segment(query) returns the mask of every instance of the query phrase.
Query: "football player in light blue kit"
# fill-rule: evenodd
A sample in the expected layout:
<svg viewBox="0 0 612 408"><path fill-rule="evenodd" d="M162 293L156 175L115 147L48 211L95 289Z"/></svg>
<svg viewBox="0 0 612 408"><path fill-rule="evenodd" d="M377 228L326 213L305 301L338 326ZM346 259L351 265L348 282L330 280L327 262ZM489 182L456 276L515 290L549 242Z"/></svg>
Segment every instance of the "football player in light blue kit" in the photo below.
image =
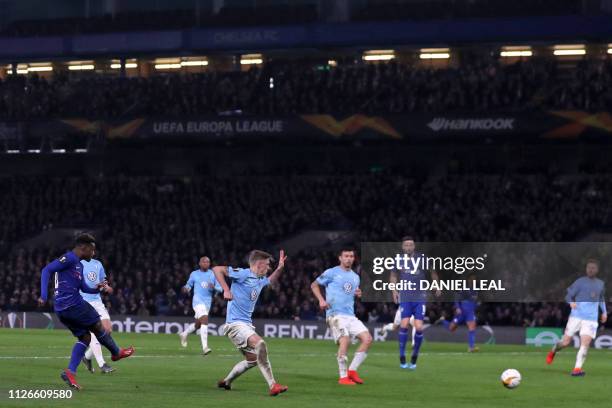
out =
<svg viewBox="0 0 612 408"><path fill-rule="evenodd" d="M203 354L204 357L212 351L208 346L208 317L215 291L222 292L222 288L216 279L213 272L210 268L211 260L206 256L202 256L199 261L199 269L193 271L190 275L187 283L182 289L184 293L188 293L193 290L192 306L195 313L195 322L190 324L179 336L183 347L187 347L187 338L189 334L199 329Z"/></svg>
<svg viewBox="0 0 612 408"><path fill-rule="evenodd" d="M363 380L359 376L357 371L359 367L367 357L367 352L372 342L372 337L364 324L355 316L354 309L355 297L361 297L360 278L352 269L355 258L355 252L351 249L342 249L339 254L339 266L328 269L311 284L311 290L319 302L320 308L326 311L326 320L335 341L339 345L337 357L339 369L339 377L338 384L347 385L363 384ZM347 355L352 336L360 340L360 345L356 352L350 365L347 370ZM325 297L321 294L321 286L325 287Z"/></svg>
<svg viewBox="0 0 612 408"><path fill-rule="evenodd" d="M218 387L227 390L231 390L231 385L234 380L251 368L257 365L269 386L269 395L274 396L287 391L288 387L276 382L273 375L266 343L255 331L252 321L252 316L256 303L263 288L271 284L275 285L278 281L283 270L286 257L283 250L280 251L278 266L270 276L266 276L270 269L270 263L273 258L270 254L259 250L252 250L248 257L249 268L243 269L224 266L213 267L214 274L223 289L224 298L228 301L224 333L243 354L246 358L234 366L228 375L217 383ZM231 288L227 285L226 276L231 280Z"/></svg>
<svg viewBox="0 0 612 408"><path fill-rule="evenodd" d="M580 347L577 354L575 367L570 374L577 377L586 375L582 368L586 359L589 347L597 332L599 317L604 325L607 320L607 313L604 292L604 282L596 277L599 270L599 262L594 259L588 259L586 265L586 276L577 279L567 290L566 300L572 309L568 321L563 338L553 348L547 355L547 364L551 364L557 352L568 346L576 333L580 334ZM598 314L601 308L601 315Z"/></svg>
<svg viewBox="0 0 612 408"><path fill-rule="evenodd" d="M106 281L106 273L102 264L99 260L91 258L89 261L84 259L80 261L83 266L82 271L83 277L83 281L89 288L94 289L99 285ZM95 370L92 363L92 358L94 356L102 374L114 372L114 368L106 364L102 352L101 345L93 333L91 333L91 341L82 361L82 362L92 374ZM93 307L99 315L103 327L109 334L112 333L112 325L109 314L102 300L100 293L92 294L80 291L81 297ZM112 294L113 290L108 284L106 293Z"/></svg>

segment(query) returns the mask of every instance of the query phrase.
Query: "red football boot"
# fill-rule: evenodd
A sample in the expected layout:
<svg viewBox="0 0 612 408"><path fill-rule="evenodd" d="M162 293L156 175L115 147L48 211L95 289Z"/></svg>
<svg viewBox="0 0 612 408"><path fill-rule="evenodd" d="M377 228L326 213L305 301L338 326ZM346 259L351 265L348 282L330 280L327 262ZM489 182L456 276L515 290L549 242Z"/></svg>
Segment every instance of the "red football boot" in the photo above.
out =
<svg viewBox="0 0 612 408"><path fill-rule="evenodd" d="M338 384L343 385L356 385L356 384L349 376L341 378L338 380Z"/></svg>
<svg viewBox="0 0 612 408"><path fill-rule="evenodd" d="M571 376L576 377L580 377L585 376L586 373L580 368L574 368L571 373Z"/></svg>
<svg viewBox="0 0 612 408"><path fill-rule="evenodd" d="M546 363L549 365L553 363L556 353L552 351L550 351L547 355L546 359Z"/></svg>
<svg viewBox="0 0 612 408"><path fill-rule="evenodd" d="M288 390L288 387L280 384L279 383L275 383L270 389L269 394L271 396L275 396L285 392Z"/></svg>
<svg viewBox="0 0 612 408"><path fill-rule="evenodd" d="M125 349L121 349L119 354L111 357L112 361L117 361L121 359L129 357L134 354L135 350L131 345L129 348Z"/></svg>
<svg viewBox="0 0 612 408"><path fill-rule="evenodd" d="M61 376L62 380L66 382L69 386L76 389L77 390L81 390L81 387L77 382L74 374L69 371L71 370L66 369L65 368L61 374Z"/></svg>
<svg viewBox="0 0 612 408"><path fill-rule="evenodd" d="M356 370L349 370L348 373L348 378L357 384L363 384L364 382L359 376Z"/></svg>

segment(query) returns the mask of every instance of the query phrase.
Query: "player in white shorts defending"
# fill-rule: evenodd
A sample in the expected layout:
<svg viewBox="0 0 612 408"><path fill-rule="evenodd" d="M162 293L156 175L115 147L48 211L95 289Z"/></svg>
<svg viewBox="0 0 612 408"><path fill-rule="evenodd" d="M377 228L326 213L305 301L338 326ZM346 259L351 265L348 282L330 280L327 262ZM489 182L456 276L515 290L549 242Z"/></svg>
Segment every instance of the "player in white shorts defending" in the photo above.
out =
<svg viewBox="0 0 612 408"><path fill-rule="evenodd" d="M114 372L114 368L106 364L102 352L101 346L95 335L91 332L91 341L82 361L89 371L93 373L95 369L92 363L92 357L95 358L102 374ZM81 260L83 279L86 285L92 289L96 288L98 284L103 283L106 279L105 269L100 261L92 258L91 261ZM109 314L103 302L100 294L90 294L80 291L81 297L92 306L100 316L101 322L103 327L109 334L112 333L112 325ZM106 293L112 294L113 290L109 285Z"/></svg>
<svg viewBox="0 0 612 408"><path fill-rule="evenodd" d="M245 269L219 266L213 268L216 279L222 286L224 293L224 298L229 301L227 307L226 322L224 326L224 333L243 354L246 358L234 366L228 375L217 383L218 387L227 390L231 390L231 384L235 379L254 366L258 366L269 387L269 395L274 396L287 391L288 387L276 382L273 375L266 343L255 331L252 321L252 315L259 296L263 288L270 284L275 285L280 278L286 258L284 251L280 251L278 266L270 276L266 276L270 269L271 255L263 251L255 250L249 254L249 268ZM226 284L225 276L231 280L231 288Z"/></svg>
<svg viewBox="0 0 612 408"><path fill-rule="evenodd" d="M393 322L386 324L381 327L382 334L386 339L387 333L398 330L401 324L401 309L399 305L395 314ZM414 335L416 330L414 326L414 316L411 316L409 322L409 323L412 328L412 343L414 346Z"/></svg>
<svg viewBox="0 0 612 408"><path fill-rule="evenodd" d="M582 369L591 343L596 336L599 317L604 325L607 320L607 313L604 292L604 282L596 277L599 270L599 262L594 259L589 259L586 264L586 275L578 279L568 288L566 300L570 305L571 311L563 337L548 354L546 360L547 364L552 364L556 353L569 345L574 335L579 332L580 338L580 347L577 353L575 367L570 374L577 377L586 375ZM597 314L601 308L601 315Z"/></svg>
<svg viewBox="0 0 612 408"><path fill-rule="evenodd" d="M222 288L216 279L213 272L210 268L210 259L204 255L199 261L199 269L192 271L186 285L182 288L183 292L188 293L193 289L193 296L192 305L194 312L195 322L190 324L184 331L179 334L182 347L187 347L187 336L191 333L200 328L200 334L203 357L212 351L208 346L208 317L215 291L222 292Z"/></svg>
<svg viewBox="0 0 612 408"><path fill-rule="evenodd" d="M339 377L338 384L347 385L363 384L363 380L359 376L357 371L359 367L367 357L367 352L372 342L372 337L364 324L354 315L354 297L361 297L360 280L359 276L351 269L355 259L355 252L351 249L342 249L339 255L339 266L328 269L311 284L311 288L322 310L326 310L326 321L335 341L339 345L337 357L339 369ZM351 338L357 338L361 343L356 352L350 365L347 370L347 357L348 349L351 343ZM323 297L320 286L325 287L325 297Z"/></svg>

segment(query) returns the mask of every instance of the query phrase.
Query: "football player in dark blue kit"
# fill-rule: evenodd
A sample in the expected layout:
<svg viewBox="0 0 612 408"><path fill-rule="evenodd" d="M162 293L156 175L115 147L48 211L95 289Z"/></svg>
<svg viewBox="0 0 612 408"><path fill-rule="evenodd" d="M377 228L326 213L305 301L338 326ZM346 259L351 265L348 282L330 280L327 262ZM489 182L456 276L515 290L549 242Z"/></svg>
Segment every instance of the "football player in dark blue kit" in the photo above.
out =
<svg viewBox="0 0 612 408"><path fill-rule="evenodd" d="M450 321L446 320L443 316L435 323L440 323L451 332L455 331L459 325L466 324L468 328L468 352L475 352L480 350L475 346L476 320L477 292L473 290L465 290L458 293L454 307L454 318ZM471 281L475 280L475 276L473 274L467 278Z"/></svg>
<svg viewBox="0 0 612 408"><path fill-rule="evenodd" d="M54 310L59 319L78 339L73 348L68 368L63 370L60 377L70 386L80 391L81 387L76 380L76 370L88 347L91 339L90 332L94 334L102 345L106 347L111 353L113 362L128 357L134 353L134 348L120 349L116 344L109 333L103 328L99 315L93 307L83 299L79 291L87 293L98 293L106 290L108 286L106 281L99 284L97 288L92 289L83 281L81 260L91 260L95 250L95 238L89 234L82 234L77 237L74 249L66 253L43 268L41 278L41 295L38 301L41 307L46 303L48 296L48 285L50 277L54 274Z"/></svg>
<svg viewBox="0 0 612 408"><path fill-rule="evenodd" d="M426 256L415 251L415 242L412 237L407 236L402 239L401 249L403 253L410 260L404 269L392 271L390 278L390 282L412 282L415 286L416 290L393 291L393 296L395 303L399 303L399 307L401 315L400 327L398 336L400 361L400 367L404 369L416 370L416 364L419 354L421 345L423 341L424 319L428 294L426 290L420 290L420 281L428 281L427 274L434 281L438 281L438 275L436 271L432 270L427 270L426 263ZM409 336L408 332L411 318L413 318L414 333L413 338L414 343L411 356L409 365L406 360L406 347ZM436 296L439 296L439 291L436 291Z"/></svg>

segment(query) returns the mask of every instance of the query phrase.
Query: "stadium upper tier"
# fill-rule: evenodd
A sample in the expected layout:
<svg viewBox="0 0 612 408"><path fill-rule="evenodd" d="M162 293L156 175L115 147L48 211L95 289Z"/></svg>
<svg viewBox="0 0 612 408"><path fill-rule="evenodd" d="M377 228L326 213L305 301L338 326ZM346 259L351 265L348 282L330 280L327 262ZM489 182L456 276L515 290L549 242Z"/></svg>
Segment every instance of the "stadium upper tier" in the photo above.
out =
<svg viewBox="0 0 612 408"><path fill-rule="evenodd" d="M432 20L446 19L600 14L606 9L595 2L568 0L517 0L510 2L503 0L461 0L457 1L437 0L374 0L339 2L318 0L284 1L254 1L248 2L226 1L170 1L142 2L132 5L129 1L110 3L105 7L102 1L97 5L74 2L70 5L44 13L50 5L36 0L5 2L5 21L0 31L1 36L44 36L152 30L184 29L198 27L240 26L302 24L317 21L353 21Z"/></svg>

